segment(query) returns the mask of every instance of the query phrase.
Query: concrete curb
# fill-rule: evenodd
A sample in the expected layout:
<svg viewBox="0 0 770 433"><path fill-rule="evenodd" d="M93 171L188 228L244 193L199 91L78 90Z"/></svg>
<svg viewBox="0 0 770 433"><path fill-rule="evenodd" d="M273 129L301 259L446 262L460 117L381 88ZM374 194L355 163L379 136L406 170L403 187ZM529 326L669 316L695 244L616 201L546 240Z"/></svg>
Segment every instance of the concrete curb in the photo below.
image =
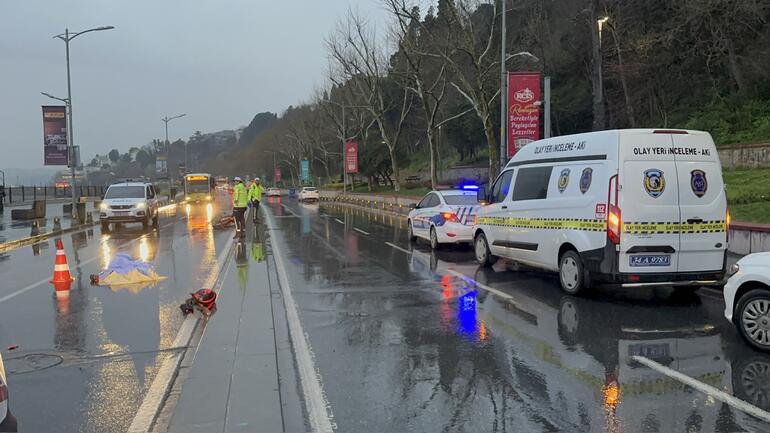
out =
<svg viewBox="0 0 770 433"><path fill-rule="evenodd" d="M37 243L55 236L57 236L86 229L100 224L98 217L90 224L85 223L58 231L52 231L39 234L41 235L32 236L11 241L0 243L0 254L23 246ZM177 203L166 200L161 202L159 206L164 206Z"/></svg>
<svg viewBox="0 0 770 433"><path fill-rule="evenodd" d="M58 231L53 231L47 232L37 235L2 243L0 243L0 253L7 252L23 246L37 243L49 239L49 238L65 234L80 231L95 226L99 224L98 220L90 224L85 223Z"/></svg>
<svg viewBox="0 0 770 433"><path fill-rule="evenodd" d="M187 350L174 353L163 361L158 371L129 427L128 432L133 433L145 433L151 431L159 415L174 381L178 375L179 367L188 350L196 348L188 347L195 331L204 319L194 314L190 314L184 320L171 346L173 348L187 347ZM221 280L222 273L231 253L234 241L230 239L226 244L217 260L217 266L201 287L214 289Z"/></svg>

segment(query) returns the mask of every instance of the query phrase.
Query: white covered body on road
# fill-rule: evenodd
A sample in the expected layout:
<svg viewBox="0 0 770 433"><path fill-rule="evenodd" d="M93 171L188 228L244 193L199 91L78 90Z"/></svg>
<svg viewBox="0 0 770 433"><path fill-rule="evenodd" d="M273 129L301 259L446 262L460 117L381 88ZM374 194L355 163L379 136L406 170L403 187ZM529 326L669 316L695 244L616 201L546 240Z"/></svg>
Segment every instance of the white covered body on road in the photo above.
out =
<svg viewBox="0 0 770 433"><path fill-rule="evenodd" d="M473 238L472 234L476 215L479 208L476 189L466 189L436 190L429 193L409 212L407 221L410 232L410 238L422 238L431 242L431 246L435 248L441 244L458 243L471 243Z"/></svg>
<svg viewBox="0 0 770 433"><path fill-rule="evenodd" d="M488 203L479 210L478 223L474 231L477 259L488 264L499 256L548 270L559 271L562 286L567 292L576 293L593 282L614 283L628 287L652 285L687 285L716 284L723 278L727 240L727 208L720 163L711 135L701 131L634 129L605 131L557 137L533 142L521 148L505 167L485 196Z"/></svg>

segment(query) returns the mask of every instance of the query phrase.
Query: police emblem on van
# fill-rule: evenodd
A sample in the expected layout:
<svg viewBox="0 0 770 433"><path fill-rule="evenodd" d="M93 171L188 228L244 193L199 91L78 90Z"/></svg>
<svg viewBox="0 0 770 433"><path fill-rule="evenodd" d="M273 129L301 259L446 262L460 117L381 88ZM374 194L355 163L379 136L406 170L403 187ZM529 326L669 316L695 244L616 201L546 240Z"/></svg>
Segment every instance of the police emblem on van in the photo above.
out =
<svg viewBox="0 0 770 433"><path fill-rule="evenodd" d="M691 171L691 188L694 194L698 197L702 197L707 193L708 184L705 172L702 170L698 169Z"/></svg>
<svg viewBox="0 0 770 433"><path fill-rule="evenodd" d="M570 169L566 168L561 171L560 176L558 179L557 185L560 192L561 193L563 193L567 187L569 182Z"/></svg>
<svg viewBox="0 0 770 433"><path fill-rule="evenodd" d="M663 171L658 169L649 169L644 172L644 187L646 191L651 197L656 198L660 196L664 192L665 188L665 180Z"/></svg>
<svg viewBox="0 0 770 433"><path fill-rule="evenodd" d="M580 189L581 193L585 194L591 186L592 178L592 172L593 172L592 168L585 168L582 172L579 184Z"/></svg>

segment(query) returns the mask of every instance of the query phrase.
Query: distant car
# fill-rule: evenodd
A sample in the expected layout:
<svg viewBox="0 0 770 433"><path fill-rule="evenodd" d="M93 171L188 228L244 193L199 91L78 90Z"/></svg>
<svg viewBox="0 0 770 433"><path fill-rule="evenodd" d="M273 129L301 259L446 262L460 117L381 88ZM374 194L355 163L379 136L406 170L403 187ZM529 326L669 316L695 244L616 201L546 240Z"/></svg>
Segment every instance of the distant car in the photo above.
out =
<svg viewBox="0 0 770 433"><path fill-rule="evenodd" d="M417 238L423 238L429 241L432 248L439 248L441 244L460 243L472 243L473 239L472 230L479 207L477 196L477 188L470 186L466 189L436 190L429 193L409 212L407 221L409 241L413 241Z"/></svg>
<svg viewBox="0 0 770 433"><path fill-rule="evenodd" d="M277 197L281 195L281 192L279 188L272 187L268 187L266 191L266 195L269 197Z"/></svg>
<svg viewBox="0 0 770 433"><path fill-rule="evenodd" d="M742 336L751 346L761 351L770 352L770 252L748 254L729 269L731 275L724 287L725 317L735 325Z"/></svg>
<svg viewBox="0 0 770 433"><path fill-rule="evenodd" d="M17 421L11 413L8 405L9 399L9 395L5 370L2 358L0 354L0 432L17 432Z"/></svg>
<svg viewBox="0 0 770 433"><path fill-rule="evenodd" d="M151 222L154 227L158 227L158 210L159 204L155 188L152 184L144 182L122 182L111 185L107 190L100 206L100 221L102 230L108 230L111 223L127 223L140 222L146 230Z"/></svg>
<svg viewBox="0 0 770 433"><path fill-rule="evenodd" d="M308 201L312 200L317 201L320 199L319 191L314 187L303 187L298 194L298 201Z"/></svg>

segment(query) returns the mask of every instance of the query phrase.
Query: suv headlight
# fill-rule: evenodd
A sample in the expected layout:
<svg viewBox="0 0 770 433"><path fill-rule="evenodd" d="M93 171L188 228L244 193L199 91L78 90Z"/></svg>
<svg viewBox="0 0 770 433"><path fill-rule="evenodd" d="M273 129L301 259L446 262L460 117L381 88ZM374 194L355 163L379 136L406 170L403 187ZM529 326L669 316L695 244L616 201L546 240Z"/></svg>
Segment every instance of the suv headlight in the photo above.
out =
<svg viewBox="0 0 770 433"><path fill-rule="evenodd" d="M729 267L729 275L733 275L740 271L740 267L738 263L737 262Z"/></svg>
<svg viewBox="0 0 770 433"><path fill-rule="evenodd" d="M99 207L101 211L105 211L109 209L109 206L105 203L101 203Z"/></svg>
<svg viewBox="0 0 770 433"><path fill-rule="evenodd" d="M146 203L142 202L138 203L136 205L137 210L138 209L145 209L146 207Z"/></svg>

